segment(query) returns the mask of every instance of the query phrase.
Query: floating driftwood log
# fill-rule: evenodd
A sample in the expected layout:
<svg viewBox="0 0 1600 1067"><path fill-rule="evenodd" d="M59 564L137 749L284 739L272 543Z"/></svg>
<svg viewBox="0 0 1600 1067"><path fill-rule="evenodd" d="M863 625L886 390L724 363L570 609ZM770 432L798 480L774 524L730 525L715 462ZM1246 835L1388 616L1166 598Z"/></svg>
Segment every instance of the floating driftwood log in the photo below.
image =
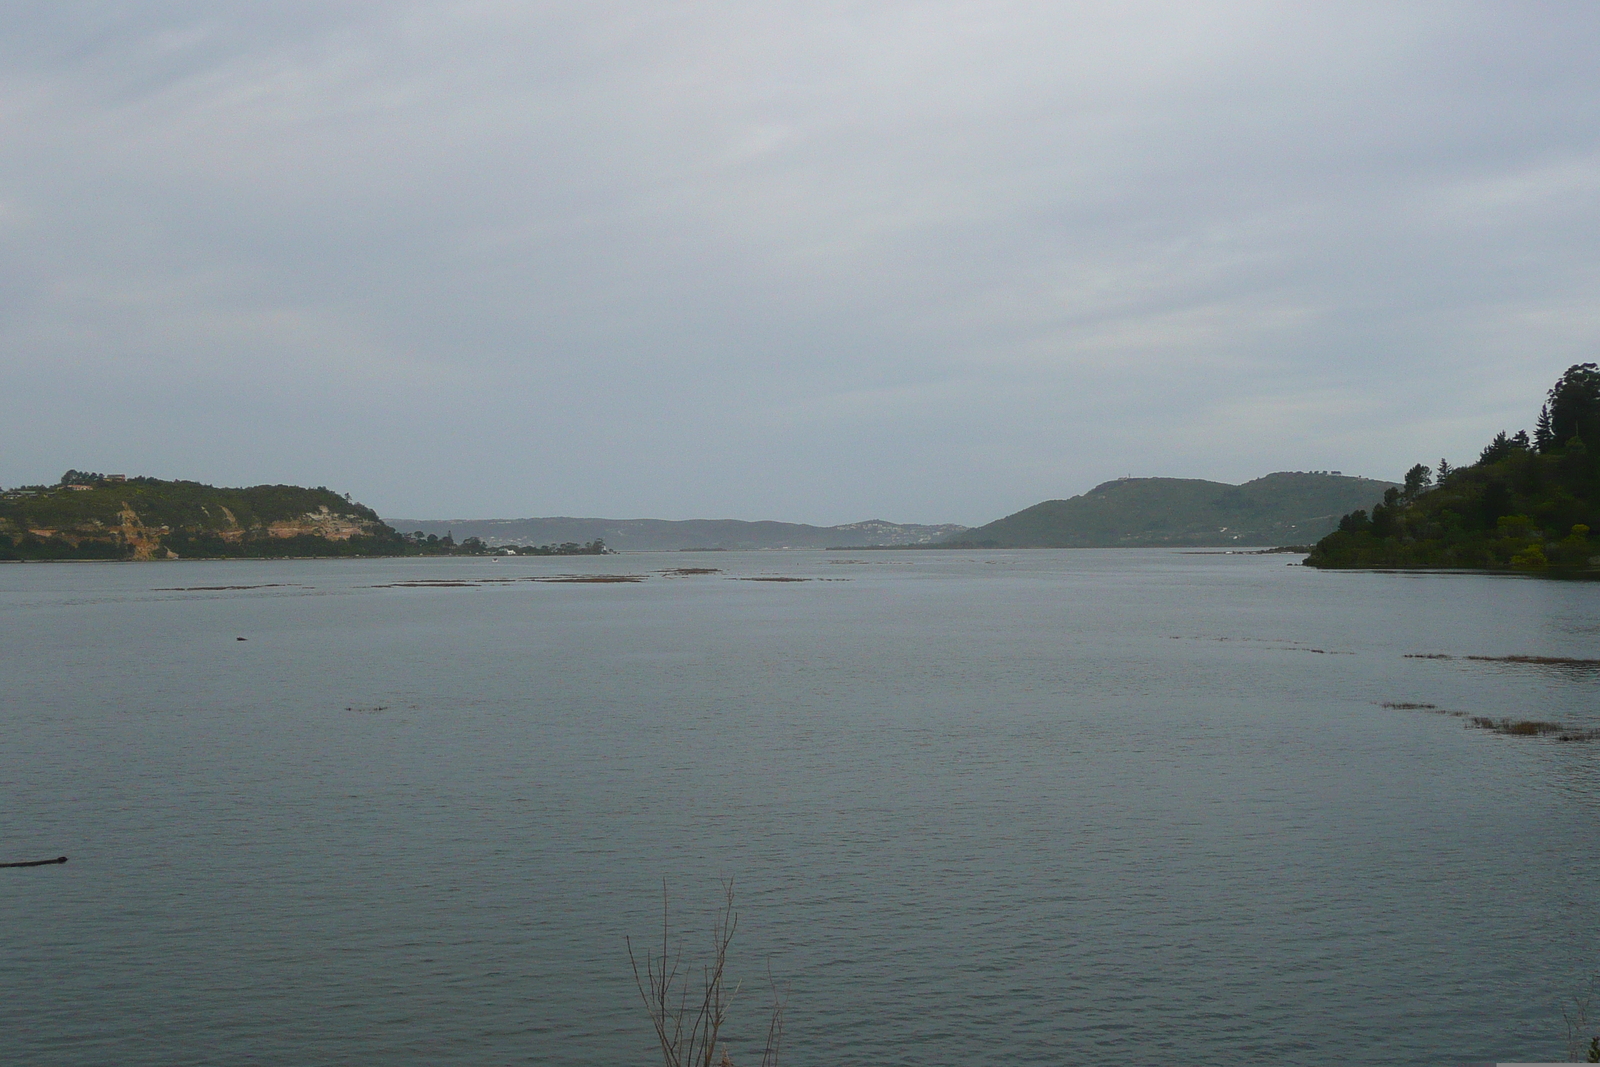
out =
<svg viewBox="0 0 1600 1067"><path fill-rule="evenodd" d="M67 856L62 856L56 858L41 860L20 862L4 863L0 863L0 868L9 868L36 867L48 865L65 864L68 860Z"/></svg>

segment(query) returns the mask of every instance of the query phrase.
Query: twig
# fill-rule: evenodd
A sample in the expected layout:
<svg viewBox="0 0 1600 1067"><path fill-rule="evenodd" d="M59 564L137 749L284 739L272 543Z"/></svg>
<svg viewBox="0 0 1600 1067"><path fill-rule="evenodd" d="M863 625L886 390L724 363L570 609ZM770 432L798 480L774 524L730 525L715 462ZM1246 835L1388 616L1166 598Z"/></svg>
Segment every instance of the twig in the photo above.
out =
<svg viewBox="0 0 1600 1067"><path fill-rule="evenodd" d="M1571 1011L1564 1004L1561 1010L1567 1032L1568 1062L1599 1062L1587 1056L1594 1043L1585 1041L1590 1035L1589 1012L1592 1001L1600 985L1600 973L1590 977L1581 993L1573 995Z"/></svg>
<svg viewBox="0 0 1600 1067"><path fill-rule="evenodd" d="M738 924L732 879L723 882L724 898L712 928L711 957L700 968L699 991L692 1002L689 975L683 971L681 950L674 951L671 939L667 891L663 881L663 918L660 954L645 953L643 970L629 938L624 937L636 985L654 1028L666 1067L733 1067L728 1051L721 1043L721 1034L739 987L729 990L725 981L726 957ZM774 1012L762 1058L762 1067L777 1067L782 1031L782 1000L774 983Z"/></svg>

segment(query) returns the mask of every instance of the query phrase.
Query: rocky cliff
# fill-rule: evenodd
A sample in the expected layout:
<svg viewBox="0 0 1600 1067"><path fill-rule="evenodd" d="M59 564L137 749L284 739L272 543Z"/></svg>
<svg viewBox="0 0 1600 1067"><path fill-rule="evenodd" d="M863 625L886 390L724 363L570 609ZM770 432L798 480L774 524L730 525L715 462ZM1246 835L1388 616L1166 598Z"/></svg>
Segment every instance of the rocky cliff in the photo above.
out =
<svg viewBox="0 0 1600 1067"><path fill-rule="evenodd" d="M399 547L395 533L370 509L325 488L267 485L244 488L218 488L196 482L95 475L70 470L57 486L23 486L0 493L0 559L167 559L185 557L253 557L390 554Z"/></svg>

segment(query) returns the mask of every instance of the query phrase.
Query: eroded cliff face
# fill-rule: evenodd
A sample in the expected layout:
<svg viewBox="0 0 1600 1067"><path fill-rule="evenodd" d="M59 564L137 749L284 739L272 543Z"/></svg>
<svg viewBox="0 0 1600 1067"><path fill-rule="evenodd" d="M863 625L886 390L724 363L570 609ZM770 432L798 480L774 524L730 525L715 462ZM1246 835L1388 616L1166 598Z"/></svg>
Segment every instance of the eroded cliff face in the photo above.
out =
<svg viewBox="0 0 1600 1067"><path fill-rule="evenodd" d="M379 524L346 515L335 514L328 507L324 506L315 511L307 513L297 519L274 522L266 527L267 534L278 539L305 535L316 536L332 541L344 541L356 536L371 535L377 532Z"/></svg>
<svg viewBox="0 0 1600 1067"><path fill-rule="evenodd" d="M231 543L237 543L245 537L248 531L238 521L234 514L229 508L218 505L218 509L223 517L219 522L209 506L202 505L201 510L217 524L214 533L225 541Z"/></svg>
<svg viewBox="0 0 1600 1067"><path fill-rule="evenodd" d="M327 505L293 518L249 526L241 525L230 509L219 505L216 510L221 512L220 520L209 507L203 509L217 524L209 532L227 542L236 544L247 539L266 537L283 539L301 536L313 536L332 541L346 541L353 537L374 535L380 532L380 524L351 515L335 513Z"/></svg>
<svg viewBox="0 0 1600 1067"><path fill-rule="evenodd" d="M50 526L35 524L22 524L0 518L0 533L16 537L30 537L43 541L57 541L69 546L78 547L87 543L110 543L125 547L130 558L137 560L168 558L171 554L161 549L160 538L166 527L147 527L131 509L124 505L118 516L120 522L111 524L95 520L71 526Z"/></svg>
<svg viewBox="0 0 1600 1067"><path fill-rule="evenodd" d="M403 549L403 541L368 507L324 487L267 484L245 487L218 487L192 481L97 475L70 470L56 486L25 486L0 491L0 560L142 560L176 558L288 558L308 556L387 555Z"/></svg>
<svg viewBox="0 0 1600 1067"><path fill-rule="evenodd" d="M147 524L132 506L123 501L115 525L93 520L71 526L53 527L0 520L0 533L59 541L74 547L89 543L113 543L124 548L126 557L134 560L175 559L180 556L162 543L175 532L170 526ZM381 523L346 514L339 514L324 506L291 519L247 526L241 525L230 509L218 506L219 517L209 508L202 509L215 525L187 527L181 532L194 536L212 536L234 545L250 540L281 539L308 536L335 542L345 542L353 537L381 535L385 530Z"/></svg>
<svg viewBox="0 0 1600 1067"><path fill-rule="evenodd" d="M114 530L121 543L129 548L133 559L142 561L158 558L176 558L176 554L163 548L161 544L161 535L169 532L166 527L149 528L145 525L131 507L124 503L119 515L122 524Z"/></svg>

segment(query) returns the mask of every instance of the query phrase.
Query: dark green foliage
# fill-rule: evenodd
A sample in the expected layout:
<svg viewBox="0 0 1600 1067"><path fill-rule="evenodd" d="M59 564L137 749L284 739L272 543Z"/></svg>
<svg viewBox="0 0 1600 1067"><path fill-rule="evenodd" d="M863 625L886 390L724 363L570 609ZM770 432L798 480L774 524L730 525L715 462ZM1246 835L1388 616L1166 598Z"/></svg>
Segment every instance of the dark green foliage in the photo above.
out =
<svg viewBox="0 0 1600 1067"><path fill-rule="evenodd" d="M246 488L217 488L197 482L133 478L121 483L99 482L78 491L64 486L91 484L79 480L35 495L18 497L15 490L0 498L0 518L35 528L67 528L89 524L118 525L123 508L133 510L145 526L220 528L233 525L246 528L293 520L326 507L332 515L379 523L377 514L363 505L351 503L330 490L281 485L264 485ZM232 524L223 509L234 515Z"/></svg>
<svg viewBox="0 0 1600 1067"><path fill-rule="evenodd" d="M1384 502L1374 506L1371 513L1370 530L1372 535L1379 538L1385 538L1393 535L1397 530L1399 502L1397 493L1391 489L1385 496Z"/></svg>
<svg viewBox="0 0 1600 1067"><path fill-rule="evenodd" d="M1371 523L1367 511L1362 508L1341 517L1338 528L1340 531L1353 534L1370 531Z"/></svg>
<svg viewBox="0 0 1600 1067"><path fill-rule="evenodd" d="M1388 497L1368 515L1358 511L1344 516L1337 530L1315 545L1306 564L1321 567L1441 567L1566 572L1600 570L1600 544L1588 535L1600 526L1600 465L1577 432L1559 435L1600 411L1600 377L1591 363L1570 368L1552 391L1547 405L1549 432L1537 435L1544 446L1535 451L1525 433L1496 435L1474 466L1447 470L1433 487Z"/></svg>
<svg viewBox="0 0 1600 1067"><path fill-rule="evenodd" d="M0 560L10 561L23 560L118 560L130 558L130 551L123 545L109 541L84 541L75 543L59 536L41 537L24 534L14 538L10 535L0 535Z"/></svg>
<svg viewBox="0 0 1600 1067"><path fill-rule="evenodd" d="M1492 529L1501 517L1505 516L1513 507L1513 498L1509 487L1503 478L1491 476L1481 486L1479 494L1479 511L1481 515L1481 529Z"/></svg>
<svg viewBox="0 0 1600 1067"><path fill-rule="evenodd" d="M1550 416L1548 403L1542 406L1536 424L1534 439L1535 447L1542 452L1548 451L1556 444Z"/></svg>
<svg viewBox="0 0 1600 1067"><path fill-rule="evenodd" d="M1480 454L1478 465L1482 465L1496 463L1509 457L1517 448L1515 440L1508 436L1506 432L1501 431L1486 445Z"/></svg>
<svg viewBox="0 0 1600 1067"><path fill-rule="evenodd" d="M421 555L481 555L504 554L543 556L602 555L610 553L603 540L598 538L586 543L568 542L538 546L531 545L525 546L509 545L492 547L476 536L467 537L458 545L448 533L444 538L417 531L411 534L395 535L399 545L399 551L390 554Z"/></svg>
<svg viewBox="0 0 1600 1067"><path fill-rule="evenodd" d="M601 538L586 543L566 542L556 545L512 547L512 551L519 555L552 556L593 555L603 555L609 552Z"/></svg>
<svg viewBox="0 0 1600 1067"><path fill-rule="evenodd" d="M1420 492L1431 484L1432 478L1432 471L1427 465L1419 463L1409 470L1404 477L1403 488L1403 495L1408 500L1415 498Z"/></svg>
<svg viewBox="0 0 1600 1067"><path fill-rule="evenodd" d="M1571 366L1550 390L1547 407L1549 436L1554 447L1564 447L1574 436L1589 441L1600 440L1600 367L1592 362Z"/></svg>

